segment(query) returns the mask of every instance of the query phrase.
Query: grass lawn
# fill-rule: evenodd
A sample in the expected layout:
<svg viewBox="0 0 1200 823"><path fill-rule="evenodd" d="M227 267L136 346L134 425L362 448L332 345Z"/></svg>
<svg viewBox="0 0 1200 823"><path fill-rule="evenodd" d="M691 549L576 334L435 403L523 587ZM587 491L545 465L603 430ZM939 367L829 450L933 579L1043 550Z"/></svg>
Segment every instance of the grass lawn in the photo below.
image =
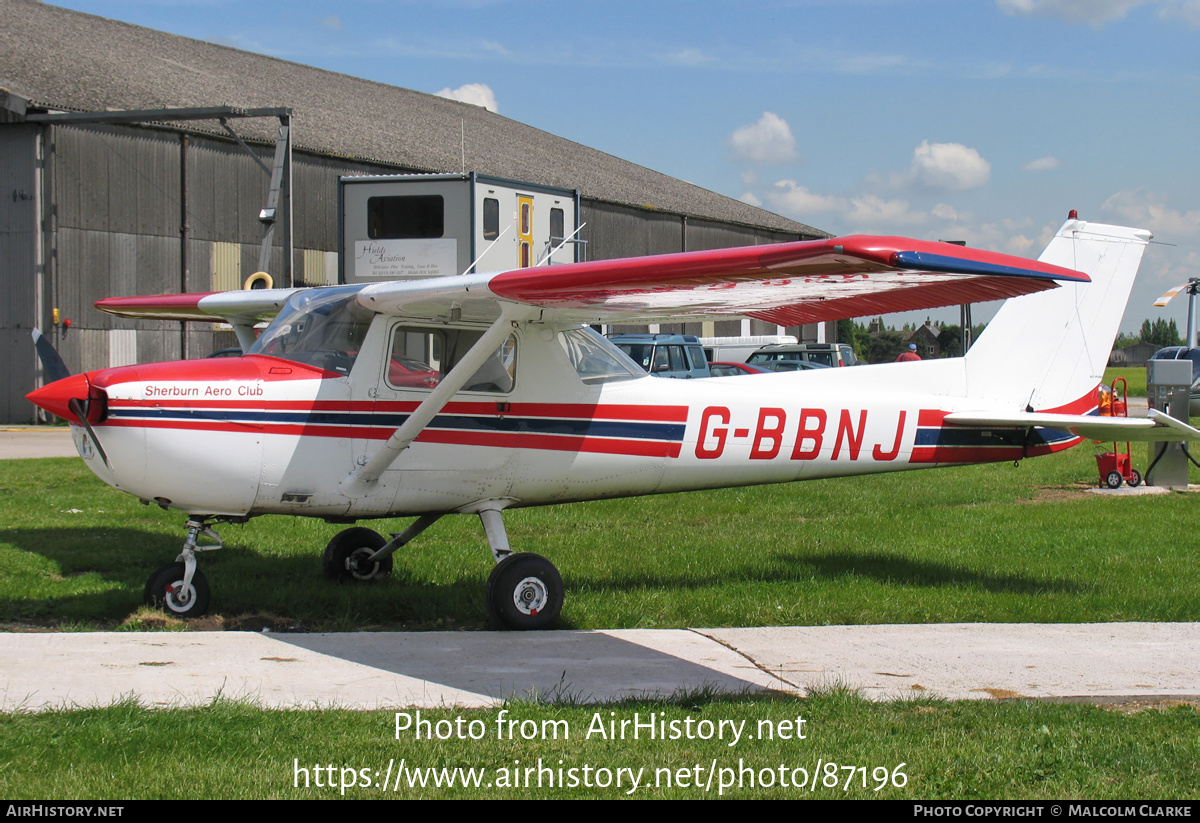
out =
<svg viewBox="0 0 1200 823"><path fill-rule="evenodd" d="M995 701L866 703L851 693L834 691L808 698L735 698L696 694L669 701L592 706L509 704L503 709L422 711L420 718L446 730L461 723L464 739L418 739L408 730L397 735L395 712L267 711L224 701L197 710L147 711L128 703L113 707L0 717L0 747L5 753L0 790L9 799L232 798L673 798L1106 799L1196 799L1200 794L1200 714L1190 705L1121 712L1094 706ZM649 722L651 713L679 735L665 739L602 737L595 730L611 720ZM515 719L537 739L501 736L497 721ZM741 730L741 738L699 739L703 724Z"/></svg>
<svg viewBox="0 0 1200 823"><path fill-rule="evenodd" d="M150 711L129 703L107 708L0 716L0 794L11 798L334 797L329 780L356 781L346 797L624 797L629 786L578 785L559 788L495 785L519 765L644 771L637 797L716 797L722 780L749 766L760 783L725 791L735 797L1046 798L1196 798L1200 790L1200 715L1191 705L1111 708L1015 702L869 704L837 689L808 699L683 694L674 700L602 706L509 704L514 717L565 722L574 737L528 741L396 739L393 713L328 710L280 712L219 700L206 709ZM1122 498L1088 493L1099 477L1087 446L1057 456L1006 464L512 511L506 519L513 547L544 553L561 568L568 593L562 623L571 628L804 625L906 622L1200 620L1200 562L1191 544L1197 498L1186 493ZM0 461L0 617L9 629L48 627L69 630L163 627L139 602L149 571L174 558L183 540L183 515L146 506L99 483L78 460ZM340 527L300 519L267 517L220 529L229 548L200 556L213 589L213 617L184 628L299 627L312 630L485 628L483 586L492 563L475 517L446 518L397 555L393 578L367 587L329 585L320 576L320 551ZM615 741L583 736L596 716L627 719L652 712L674 720L781 721L804 715L811 733L805 741ZM479 787L363 788L403 761L407 769L433 767L482 769ZM426 717L494 727L500 709L470 711L446 708ZM761 782L783 766L792 781L819 776L812 792ZM717 775L710 789L679 785L684 773L706 776ZM837 788L825 779L830 762L837 765ZM1145 468L1144 451L1135 446L1135 465ZM330 767L318 788L315 766Z"/></svg>
<svg viewBox="0 0 1200 823"><path fill-rule="evenodd" d="M1105 372L1103 381L1105 386L1111 386L1114 380L1119 377L1123 377L1126 381L1128 397L1147 397L1146 378L1146 367L1108 367Z"/></svg>
<svg viewBox="0 0 1200 823"><path fill-rule="evenodd" d="M568 593L561 623L570 629L930 622L1073 622L1200 619L1200 562L1191 545L1196 499L1184 493L1132 498L1097 495L1085 490L1098 481L1094 457L1086 445L1061 455L1005 464L609 501L512 511L505 517L513 547L547 555L562 571ZM68 629L145 627L154 622L141 609L142 589L151 570L174 559L183 541L183 515L150 507L100 484L77 459L0 462L0 622ZM331 585L320 574L320 551L341 527L299 518L270 516L220 528L228 548L199 556L213 591L211 625L254 627L254 621L318 630L487 628L483 589L492 561L477 517L447 517L397 554L393 577L371 585ZM1144 452L1135 446L1135 465L1145 468ZM379 530L403 528L389 520Z"/></svg>

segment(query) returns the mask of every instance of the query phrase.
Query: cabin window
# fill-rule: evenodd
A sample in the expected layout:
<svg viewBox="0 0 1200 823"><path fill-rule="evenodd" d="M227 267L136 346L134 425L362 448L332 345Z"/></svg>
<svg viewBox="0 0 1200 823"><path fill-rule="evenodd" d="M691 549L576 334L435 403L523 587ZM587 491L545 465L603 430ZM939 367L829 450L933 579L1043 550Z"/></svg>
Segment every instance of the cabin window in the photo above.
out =
<svg viewBox="0 0 1200 823"><path fill-rule="evenodd" d="M550 213L550 238L552 242L558 243L565 239L565 217L564 210L560 208L551 208Z"/></svg>
<svg viewBox="0 0 1200 823"><path fill-rule="evenodd" d="M370 239L392 239L441 238L444 232L444 201L441 195L417 195L413 196L384 196L368 198L368 235Z"/></svg>
<svg viewBox="0 0 1200 823"><path fill-rule="evenodd" d="M496 240L499 236L499 201L494 198L485 198L483 202L483 236L484 240L491 241Z"/></svg>
<svg viewBox="0 0 1200 823"><path fill-rule="evenodd" d="M483 332L479 330L444 328L435 329L400 326L394 328L385 378L388 385L397 389L430 389L438 385L443 378L480 338ZM509 393L515 384L516 337L510 335L464 385L462 391Z"/></svg>
<svg viewBox="0 0 1200 823"><path fill-rule="evenodd" d="M627 380L646 376L644 371L623 352L608 340L589 327L581 327L560 332L558 336L559 342L583 383L592 384Z"/></svg>
<svg viewBox="0 0 1200 823"><path fill-rule="evenodd" d="M519 224L520 234L527 236L532 233L531 219L532 203L524 201L520 205L520 222Z"/></svg>

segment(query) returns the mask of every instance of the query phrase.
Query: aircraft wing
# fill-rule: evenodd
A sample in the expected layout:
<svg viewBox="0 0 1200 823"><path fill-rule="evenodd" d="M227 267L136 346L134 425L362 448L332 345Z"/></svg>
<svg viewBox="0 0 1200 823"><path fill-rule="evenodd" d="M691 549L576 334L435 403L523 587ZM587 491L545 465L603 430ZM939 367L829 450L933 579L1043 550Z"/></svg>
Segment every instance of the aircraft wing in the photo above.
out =
<svg viewBox="0 0 1200 823"><path fill-rule="evenodd" d="M374 283L361 288L358 302L377 312L425 318L445 317L454 312L463 319L490 321L499 316L501 300L552 311L557 318L582 322L619 322L746 316L784 326L1008 298L1056 287L1055 281L1088 282L1086 274L1037 261L950 244L893 237L853 236L841 238L517 269L512 271ZM136 318L222 321L245 325L274 316L294 289L275 289L213 293L110 298L96 302L97 309Z"/></svg>
<svg viewBox="0 0 1200 823"><path fill-rule="evenodd" d="M114 315L142 319L180 320L252 324L273 318L279 311L286 300L297 289L260 289L207 293L195 293L105 298L95 304L98 309Z"/></svg>
<svg viewBox="0 0 1200 823"><path fill-rule="evenodd" d="M956 412L946 415L943 421L947 425L977 428L1020 428L1039 427L1068 432L1092 440L1150 442L1192 440L1200 440L1200 430L1160 412L1152 409L1148 418L1137 418L1041 413L1036 412L1003 414L980 412Z"/></svg>
<svg viewBox="0 0 1200 823"><path fill-rule="evenodd" d="M943 243L892 237L853 236L831 239L528 268L496 273L372 284L363 289L358 301L375 311L413 316L441 316L456 308L464 319L488 320L498 316L498 299L545 309L566 320L614 322L717 316L747 316L783 326L1007 298L1055 287L1055 280L1089 282L1083 273L1031 260Z"/></svg>

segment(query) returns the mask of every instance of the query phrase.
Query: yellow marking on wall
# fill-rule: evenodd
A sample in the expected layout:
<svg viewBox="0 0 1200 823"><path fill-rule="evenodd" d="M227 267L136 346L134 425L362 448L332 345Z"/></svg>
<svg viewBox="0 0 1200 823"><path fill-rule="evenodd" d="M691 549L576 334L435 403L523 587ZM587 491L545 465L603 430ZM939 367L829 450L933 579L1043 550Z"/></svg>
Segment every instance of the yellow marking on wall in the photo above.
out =
<svg viewBox="0 0 1200 823"><path fill-rule="evenodd" d="M241 244L225 242L214 242L212 250L212 290L217 291L227 291L238 290L242 288L241 264Z"/></svg>

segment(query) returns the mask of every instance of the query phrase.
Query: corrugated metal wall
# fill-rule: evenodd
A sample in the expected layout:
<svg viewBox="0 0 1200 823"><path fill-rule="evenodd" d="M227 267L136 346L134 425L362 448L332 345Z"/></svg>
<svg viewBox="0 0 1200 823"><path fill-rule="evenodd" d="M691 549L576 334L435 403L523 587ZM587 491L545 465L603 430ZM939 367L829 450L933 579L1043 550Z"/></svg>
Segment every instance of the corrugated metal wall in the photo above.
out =
<svg viewBox="0 0 1200 823"><path fill-rule="evenodd" d="M46 299L39 319L35 305L38 206L32 199L0 198L0 251L11 275L0 280L0 354L12 365L0 390L0 413L7 422L32 422L35 411L23 396L35 386L35 361L28 337L30 325L39 324L53 337L69 368L88 371L135 358L141 362L194 357L236 345L234 335L206 324L157 321L135 321L102 314L92 304L105 296L236 289L258 266L263 228L257 216L267 202L269 178L240 145L217 138L188 134L186 192L181 184L181 158L185 156L179 132L122 126L57 126L48 128L48 247ZM581 204L588 258L593 260L780 241L797 237L584 199ZM293 152L294 279L297 286L329 283L330 257L337 249L337 178L342 175L404 172L399 169ZM37 191L39 173L35 153L38 127L21 125L0 126L0 192ZM281 287L283 230L277 225L269 270ZM188 233L186 283L181 275L181 202L186 193ZM50 311L55 305L72 324L69 330L51 328ZM260 158L270 166L274 147L256 146ZM738 334L737 321L717 324L721 334Z"/></svg>
<svg viewBox="0 0 1200 823"><path fill-rule="evenodd" d="M180 242L182 188L179 169L184 155L179 133L134 128L93 126L52 128L53 200L58 206L55 238L56 304L73 325L57 341L67 365L81 370L106 367L113 353L126 353L132 345L140 362L180 358L184 335L177 322L133 320L109 316L94 309L94 302L106 296L176 292L182 289ZM267 202L269 178L240 145L193 134L188 136L186 185L188 242L186 290L204 291L240 288L246 277L258 270L263 229L257 215ZM395 169L293 154L294 271L296 284L317 285L327 282L326 254L337 251L337 177L344 174L379 173ZM236 345L236 337L206 324L187 324L187 356L203 357L215 350ZM269 269L281 286L283 231L277 225ZM135 331L115 348L110 329ZM274 147L256 146L259 157L270 166ZM31 414L30 407L21 399L21 414Z"/></svg>
<svg viewBox="0 0 1200 823"><path fill-rule="evenodd" d="M24 394L33 389L36 375L36 360L30 336L37 295L37 250L40 239L38 227L38 197L37 128L30 126L0 126L0 211L0 259L4 268L0 275L0 352L4 365L0 372L0 421L28 421L33 407L24 400Z"/></svg>

